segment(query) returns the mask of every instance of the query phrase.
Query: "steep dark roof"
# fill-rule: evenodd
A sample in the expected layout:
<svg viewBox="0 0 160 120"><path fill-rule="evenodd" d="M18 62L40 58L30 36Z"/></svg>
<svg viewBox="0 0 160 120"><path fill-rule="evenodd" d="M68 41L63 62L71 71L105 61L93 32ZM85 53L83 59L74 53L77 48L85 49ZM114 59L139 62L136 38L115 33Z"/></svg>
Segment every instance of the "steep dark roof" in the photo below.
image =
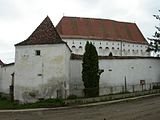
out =
<svg viewBox="0 0 160 120"><path fill-rule="evenodd" d="M104 19L87 18L75 17L68 17L64 16L60 21L56 27L57 30L61 38L66 38L77 39L75 38L85 39L108 40L106 41L111 40L116 41L120 40L130 42L138 43L147 44L147 42L146 40L139 29L135 23L121 22L112 20Z"/></svg>
<svg viewBox="0 0 160 120"><path fill-rule="evenodd" d="M4 65L4 64L0 59L0 65Z"/></svg>
<svg viewBox="0 0 160 120"><path fill-rule="evenodd" d="M64 43L57 32L49 17L47 16L42 22L36 29L28 38L28 39L25 40L15 45L15 46L28 45L34 45L47 44L51 44Z"/></svg>

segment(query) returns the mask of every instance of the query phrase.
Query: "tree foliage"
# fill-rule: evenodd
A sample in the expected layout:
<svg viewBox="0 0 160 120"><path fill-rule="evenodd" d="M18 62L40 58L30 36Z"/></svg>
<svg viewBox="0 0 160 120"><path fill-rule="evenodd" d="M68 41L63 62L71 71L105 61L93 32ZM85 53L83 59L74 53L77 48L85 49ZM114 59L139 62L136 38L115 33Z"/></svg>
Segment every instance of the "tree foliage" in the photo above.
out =
<svg viewBox="0 0 160 120"><path fill-rule="evenodd" d="M159 26L155 26L155 27L157 30L153 36L153 38L148 38L150 42L148 50L149 51L159 52L160 50L160 26L158 27ZM160 23L160 15L156 14L158 15L152 15L158 20L159 20ZM160 13L160 10L159 11Z"/></svg>
<svg viewBox="0 0 160 120"><path fill-rule="evenodd" d="M91 97L98 96L99 94L99 84L100 74L104 71L100 70L99 69L98 56L95 46L90 43L87 41L85 48L85 52L83 56L82 71L82 78L84 85L85 89L84 90L85 97Z"/></svg>

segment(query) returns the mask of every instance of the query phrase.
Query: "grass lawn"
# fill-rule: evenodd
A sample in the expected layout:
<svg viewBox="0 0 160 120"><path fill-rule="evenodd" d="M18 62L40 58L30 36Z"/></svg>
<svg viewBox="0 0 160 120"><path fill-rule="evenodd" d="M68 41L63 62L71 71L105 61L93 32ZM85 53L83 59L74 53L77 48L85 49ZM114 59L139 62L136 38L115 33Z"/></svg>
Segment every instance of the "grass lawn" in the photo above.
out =
<svg viewBox="0 0 160 120"><path fill-rule="evenodd" d="M16 103L17 102L12 102L3 98L0 98L0 107L1 111L3 109L22 109L37 108L46 108L55 107L64 106L64 101L60 99L54 99L42 100L35 103L20 104Z"/></svg>

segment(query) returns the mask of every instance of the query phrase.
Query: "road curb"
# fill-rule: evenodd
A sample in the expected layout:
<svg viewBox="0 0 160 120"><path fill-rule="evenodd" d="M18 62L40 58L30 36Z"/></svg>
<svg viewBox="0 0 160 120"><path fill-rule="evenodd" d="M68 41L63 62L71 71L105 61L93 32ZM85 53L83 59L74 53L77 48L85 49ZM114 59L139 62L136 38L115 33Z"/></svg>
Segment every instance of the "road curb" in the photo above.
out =
<svg viewBox="0 0 160 120"><path fill-rule="evenodd" d="M56 110L72 109L75 108L90 107L94 106L103 105L112 104L122 102L135 100L149 97L158 96L160 95L160 93L155 93L157 94L153 94L141 96L129 98L126 98L117 100L107 101L101 102L91 103L79 105L71 106L63 107L49 108L42 108L28 109L11 110L0 110L0 113L6 113L13 112L11 113L16 112L32 112L41 111Z"/></svg>

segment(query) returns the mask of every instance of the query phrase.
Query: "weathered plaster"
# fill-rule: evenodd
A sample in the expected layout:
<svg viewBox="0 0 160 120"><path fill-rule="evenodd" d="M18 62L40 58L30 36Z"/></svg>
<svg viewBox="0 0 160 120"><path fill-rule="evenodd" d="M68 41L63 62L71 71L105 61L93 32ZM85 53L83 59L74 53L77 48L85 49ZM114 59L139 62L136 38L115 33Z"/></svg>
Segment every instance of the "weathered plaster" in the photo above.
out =
<svg viewBox="0 0 160 120"><path fill-rule="evenodd" d="M70 56L70 52L65 44L56 44L54 45L38 45L24 46L20 46L16 47L16 52L15 73L15 99L19 100L22 102L33 102L41 98L54 98L61 97L63 98L67 96L66 92L66 88L67 90L69 86L68 82L69 80L69 67L68 63ZM39 50L41 51L41 55L40 56L36 56L35 54L35 50ZM30 93L35 93L34 97L29 94Z"/></svg>

